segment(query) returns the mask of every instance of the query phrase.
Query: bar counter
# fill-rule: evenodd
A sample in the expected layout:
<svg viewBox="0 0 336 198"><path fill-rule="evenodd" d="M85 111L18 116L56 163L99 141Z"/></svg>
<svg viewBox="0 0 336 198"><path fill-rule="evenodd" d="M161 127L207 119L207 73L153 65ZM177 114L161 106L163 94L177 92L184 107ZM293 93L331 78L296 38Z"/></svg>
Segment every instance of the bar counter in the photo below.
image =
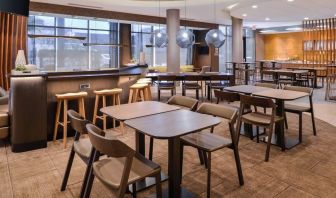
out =
<svg viewBox="0 0 336 198"><path fill-rule="evenodd" d="M95 96L93 92L95 90L118 88L122 88L121 100L124 104L127 100L130 85L134 84L140 76L144 76L148 68L146 64L135 66L123 67L119 69L98 70L90 71L43 72L37 73L14 73L9 76L11 85L9 109L11 134L10 139L13 152L21 152L34 149L42 148L47 146L47 141L52 139L56 113L56 99L55 94L69 93L74 92L85 91L89 94L85 99L85 104L86 118L92 121ZM69 109L78 110L77 101L69 101ZM63 137L61 128L59 128L59 138ZM68 129L68 135L71 136L74 132ZM112 104L108 100L107 105ZM97 124L100 125L99 121Z"/></svg>

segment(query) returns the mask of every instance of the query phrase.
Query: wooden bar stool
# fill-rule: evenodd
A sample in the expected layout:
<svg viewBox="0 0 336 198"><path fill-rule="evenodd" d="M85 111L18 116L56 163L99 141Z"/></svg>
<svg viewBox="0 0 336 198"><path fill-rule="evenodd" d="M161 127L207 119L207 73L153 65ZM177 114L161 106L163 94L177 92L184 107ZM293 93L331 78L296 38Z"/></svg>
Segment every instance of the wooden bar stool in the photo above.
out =
<svg viewBox="0 0 336 198"><path fill-rule="evenodd" d="M102 106L105 107L106 107L106 97L111 96L112 100L112 105L120 105L120 94L122 93L122 89L118 88L113 88L115 89L107 89L95 91L94 92L95 95L96 93L94 110L93 119L93 124L96 124L96 120L99 119L103 120L103 130L106 130L106 115L98 116L98 112L99 100L101 96L102 98ZM115 128L115 119L113 119L113 125Z"/></svg>
<svg viewBox="0 0 336 198"><path fill-rule="evenodd" d="M74 100L78 100L78 105L79 113L85 120L85 111L84 98L88 95L87 92L79 92L75 93L55 94L57 101L57 108L55 122L54 135L53 139L55 142L57 135L58 127L59 125L63 126L63 140L64 148L66 148L67 138L67 128L68 120L67 116L68 106L68 101ZM63 122L60 122L60 116L62 101L63 103Z"/></svg>
<svg viewBox="0 0 336 198"><path fill-rule="evenodd" d="M135 84L131 86L130 85L130 90L128 103L132 103L136 102L140 99L141 101L145 101L145 90L148 89L148 84L140 84L137 83Z"/></svg>
<svg viewBox="0 0 336 198"><path fill-rule="evenodd" d="M145 101L150 101L152 100L151 87L151 82L144 82L140 83L136 83L139 84L145 84L146 86L144 90L144 95Z"/></svg>

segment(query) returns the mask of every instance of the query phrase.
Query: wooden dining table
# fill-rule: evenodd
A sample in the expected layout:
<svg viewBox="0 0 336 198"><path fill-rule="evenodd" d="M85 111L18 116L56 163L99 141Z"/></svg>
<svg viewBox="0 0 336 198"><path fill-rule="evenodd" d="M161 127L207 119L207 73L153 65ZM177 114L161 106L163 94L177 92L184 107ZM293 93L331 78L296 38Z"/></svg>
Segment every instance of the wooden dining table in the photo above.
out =
<svg viewBox="0 0 336 198"><path fill-rule="evenodd" d="M317 76L318 72L325 72L327 76L327 67L308 67L300 66L302 67L298 66L289 66L287 67L286 68L286 69L295 70L303 70L311 72L314 74L314 79L313 79L314 81L313 86L314 88L318 88L317 80Z"/></svg>
<svg viewBox="0 0 336 198"><path fill-rule="evenodd" d="M164 197L171 197L175 198L184 197L195 197L192 193L181 187L181 152L180 137L188 134L193 133L216 126L221 122L221 119L213 116L198 113L187 110L178 110L174 111L158 114L132 119L125 121L126 125L136 130L136 150L141 154L145 155L145 135L158 139L164 139L168 140L168 170L169 182L168 189L164 191Z"/></svg>
<svg viewBox="0 0 336 198"><path fill-rule="evenodd" d="M309 95L308 93L288 90L276 89L261 87L250 85L241 85L239 86L235 86L226 88L224 90L233 92L262 97L274 99L276 102L277 107L276 110L276 115L284 117L285 112L284 108L285 104L285 101L290 101L305 97ZM292 148L300 143L299 138L285 138L284 122L279 122L281 123L276 123L275 130L275 134L272 139L272 143L281 147L283 150ZM247 133L253 137L254 135L252 127L248 126L249 125L244 125L244 130L243 134ZM268 140L265 137L264 141Z"/></svg>

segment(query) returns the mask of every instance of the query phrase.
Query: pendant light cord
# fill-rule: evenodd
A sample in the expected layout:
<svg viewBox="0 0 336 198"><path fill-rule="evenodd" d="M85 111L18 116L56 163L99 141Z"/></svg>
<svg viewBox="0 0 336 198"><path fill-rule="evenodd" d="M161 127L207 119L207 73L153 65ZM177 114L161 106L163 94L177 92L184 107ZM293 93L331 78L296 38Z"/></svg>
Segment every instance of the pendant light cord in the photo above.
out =
<svg viewBox="0 0 336 198"><path fill-rule="evenodd" d="M187 28L186 29L187 24L187 2L186 1L188 0L185 0L185 31Z"/></svg>
<svg viewBox="0 0 336 198"><path fill-rule="evenodd" d="M161 26L160 22L161 14L160 15L161 7L161 0L158 0L159 4L159 11L158 16L159 14L159 20L158 18L159 22L158 20L159 24L158 22L159 26L159 32L160 30L160 24Z"/></svg>

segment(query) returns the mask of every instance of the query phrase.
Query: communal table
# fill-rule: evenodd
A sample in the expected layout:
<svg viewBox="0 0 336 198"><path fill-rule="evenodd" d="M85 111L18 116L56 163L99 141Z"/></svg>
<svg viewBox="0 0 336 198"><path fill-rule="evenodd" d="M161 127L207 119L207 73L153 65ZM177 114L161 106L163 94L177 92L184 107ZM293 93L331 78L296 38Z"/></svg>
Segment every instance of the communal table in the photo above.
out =
<svg viewBox="0 0 336 198"><path fill-rule="evenodd" d="M159 102L153 101L146 101L144 102L140 102L113 106L105 107L99 110L102 112L102 113L119 121L124 122L127 120L158 114L173 111L179 110L181 108L180 107ZM145 180L138 182L137 183L136 188L137 186L137 191L140 191L149 187L155 184L155 180L151 178L146 178ZM164 181L168 179L166 175L162 174L161 175L161 180ZM144 147L137 151L141 153L141 154L145 155L145 151Z"/></svg>
<svg viewBox="0 0 336 198"><path fill-rule="evenodd" d="M322 72L326 72L327 74L327 67L306 67L294 66L290 66L285 68L288 68L286 69L297 70L305 70L311 72L315 73L314 74L314 88L318 88L317 81L317 75L318 71Z"/></svg>
<svg viewBox="0 0 336 198"><path fill-rule="evenodd" d="M180 137L188 134L197 132L218 125L221 121L219 118L186 110L178 110L154 115L124 121L126 125L136 130L136 151L144 155L145 151L145 135L153 137L157 139L168 139L168 166L169 184L168 191L164 191L167 197L172 197L176 198L181 197L192 197L192 194L180 186L181 182L180 149Z"/></svg>
<svg viewBox="0 0 336 198"><path fill-rule="evenodd" d="M268 98L275 99L277 104L276 113L279 116L284 116L285 111L284 110L284 105L285 101L289 101L298 99L304 97L308 96L308 93L301 92L288 90L276 89L255 86L249 85L241 85L239 86L228 87L224 90L228 91L245 94L247 95L251 95ZM272 143L281 147L282 150L289 149L295 146L300 143L298 138L296 139L289 138L285 139L284 128L284 122L276 123L275 130L275 134L273 137ZM253 131L251 125L244 124L244 132L240 133L244 135L248 135L254 137Z"/></svg>
<svg viewBox="0 0 336 198"><path fill-rule="evenodd" d="M285 113L285 101L290 101L305 97L309 95L308 93L295 91L278 89L271 89L267 90L253 93L252 95L262 97L268 98L276 100L276 114L277 116L281 116L283 117ZM299 144L300 142L298 138L295 139L291 138L285 138L284 129L284 122L280 122L275 124L275 134L273 140L272 138L272 143L278 145L283 149L281 150L289 149Z"/></svg>
<svg viewBox="0 0 336 198"><path fill-rule="evenodd" d="M249 79L249 70L252 65L255 66L256 64L256 62L228 62L226 63L231 63L233 67L233 72L234 76L236 74L236 70L240 69L236 66L238 65L242 65L244 66L245 78L244 76L245 83L247 86Z"/></svg>
<svg viewBox="0 0 336 198"><path fill-rule="evenodd" d="M264 70L261 74L263 77L263 74L268 74L273 75L273 78L277 83L280 78L280 76L290 76L295 82L296 78L296 75L303 75L308 74L308 70L294 70L278 69L272 70L274 69L270 70Z"/></svg>

